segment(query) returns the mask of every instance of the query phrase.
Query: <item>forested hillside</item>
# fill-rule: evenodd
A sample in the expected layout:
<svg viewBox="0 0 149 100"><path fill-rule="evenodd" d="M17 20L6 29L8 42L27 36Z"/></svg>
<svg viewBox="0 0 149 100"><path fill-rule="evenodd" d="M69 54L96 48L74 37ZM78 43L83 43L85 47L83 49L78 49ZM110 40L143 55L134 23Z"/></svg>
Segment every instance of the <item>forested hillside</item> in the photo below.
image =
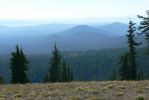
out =
<svg viewBox="0 0 149 100"><path fill-rule="evenodd" d="M73 71L74 75L74 80L76 81L80 81L99 80L107 80L111 79L112 72L115 70L117 71L119 69L120 65L118 64L119 62L120 56L126 51L128 51L124 48L120 48L118 49L114 49L96 50L80 51L74 52L76 51L68 52L63 52L64 59L69 63ZM29 71L28 73L30 82L43 82L43 80L50 66L49 64L50 58L50 52L49 54L27 55L27 57L29 61ZM6 55L6 54L0 56L0 72L1 74L4 78L5 82L10 82L10 78L11 78L10 74L9 65L10 55ZM138 57L137 55L138 67L139 69L142 68L145 74L145 78L149 78L148 71L149 73L149 63L147 60L149 57L145 55L145 50L144 48L140 48L139 50L138 48Z"/></svg>

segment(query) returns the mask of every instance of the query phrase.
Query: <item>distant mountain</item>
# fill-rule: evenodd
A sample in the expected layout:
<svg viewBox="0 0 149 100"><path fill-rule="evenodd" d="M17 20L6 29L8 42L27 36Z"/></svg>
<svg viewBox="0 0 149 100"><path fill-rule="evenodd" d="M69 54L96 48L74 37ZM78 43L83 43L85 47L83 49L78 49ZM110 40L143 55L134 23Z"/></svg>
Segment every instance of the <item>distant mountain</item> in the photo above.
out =
<svg viewBox="0 0 149 100"><path fill-rule="evenodd" d="M102 26L96 28L112 33L111 34L111 36L123 36L127 33L128 27L128 26L129 25L125 24L119 22L116 22Z"/></svg>
<svg viewBox="0 0 149 100"><path fill-rule="evenodd" d="M0 53L7 53L12 51L13 50L14 50L15 45L18 44L23 48L25 52L30 53L48 53L54 43L58 43L57 44L61 50L80 50L97 49L114 48L121 47L125 46L126 43L125 38L123 35L118 35L114 32L119 31L123 29L124 32L124 27L125 25L118 23L111 23L113 24L106 25L101 27L97 29L97 28L86 25L78 25L76 26L72 24L51 24L32 26L28 27L26 26L14 27L10 27L0 26L0 44L1 46ZM119 26L122 25L121 27Z"/></svg>
<svg viewBox="0 0 149 100"><path fill-rule="evenodd" d="M75 25L69 24L42 24L44 25L30 26L18 26L14 27L0 26L0 44L1 46L0 53L8 53L14 50L15 45L18 44L24 48L24 50L28 53L43 53L48 51L49 53L49 44L50 46L49 40L46 39L46 37L58 32L63 31L70 28L74 26Z"/></svg>
<svg viewBox="0 0 149 100"><path fill-rule="evenodd" d="M66 35L64 36L69 35L77 35L81 36L84 35L82 36L87 35L93 35L91 36L96 35L100 35L109 36L106 34L104 34L109 32L104 31L91 27L87 25L78 25L76 26L71 28L63 31L59 33L56 34L63 35L63 36Z"/></svg>
<svg viewBox="0 0 149 100"><path fill-rule="evenodd" d="M76 26L67 30L60 32L49 37L50 42L54 44L55 43L57 43L61 49L68 50L78 50L95 49L100 49L111 48L120 47L124 45L125 43L123 42L124 38L125 37L112 37L108 34L113 34L109 32L108 32L98 29L85 25L80 25Z"/></svg>
<svg viewBox="0 0 149 100"><path fill-rule="evenodd" d="M12 27L2 26L1 24L0 28L0 32L3 33L9 33L10 32L14 34L18 32L22 35L22 34L26 33L25 34L29 33L30 34L34 34L35 33L37 35L42 33L43 34L52 34L63 31L70 28L76 26L72 24L40 24L42 25L28 26L18 26ZM21 32L23 33L20 33L20 30Z"/></svg>

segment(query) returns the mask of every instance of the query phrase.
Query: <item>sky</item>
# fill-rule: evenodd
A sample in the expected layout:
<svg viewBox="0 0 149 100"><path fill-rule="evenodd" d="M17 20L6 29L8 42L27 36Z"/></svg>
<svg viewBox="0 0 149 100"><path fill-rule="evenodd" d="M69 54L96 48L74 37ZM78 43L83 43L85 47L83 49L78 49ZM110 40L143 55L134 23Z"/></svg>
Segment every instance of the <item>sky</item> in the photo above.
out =
<svg viewBox="0 0 149 100"><path fill-rule="evenodd" d="M145 10L149 9L148 3L149 5L149 0L0 0L0 22L3 23L13 23L17 22L20 23L31 22L31 20L34 24L36 22L38 23L43 22L60 23L58 22L67 23L76 23L74 22L91 23L109 21L125 21L130 18L135 18L137 14L144 15L145 15Z"/></svg>

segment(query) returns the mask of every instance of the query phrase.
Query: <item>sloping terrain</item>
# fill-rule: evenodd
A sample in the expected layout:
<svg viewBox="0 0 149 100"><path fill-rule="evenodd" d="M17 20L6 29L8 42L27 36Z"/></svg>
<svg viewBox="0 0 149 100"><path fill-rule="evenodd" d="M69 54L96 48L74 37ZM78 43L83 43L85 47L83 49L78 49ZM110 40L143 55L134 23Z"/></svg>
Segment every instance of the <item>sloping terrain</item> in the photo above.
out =
<svg viewBox="0 0 149 100"><path fill-rule="evenodd" d="M109 81L105 82L82 82L62 83L57 83L37 84L27 84L23 85L19 84L15 85L0 85L0 100L148 100L149 98L149 81Z"/></svg>
<svg viewBox="0 0 149 100"><path fill-rule="evenodd" d="M125 24L118 22L113 22L115 23L107 24L96 28L104 30L108 32L112 33L111 36L122 36L126 34L128 29L128 25L126 24Z"/></svg>
<svg viewBox="0 0 149 100"><path fill-rule="evenodd" d="M124 31L121 31L122 24L121 23L121 27L120 27L116 27L120 25L115 26L115 24L111 24L100 28L92 27L88 25L81 25L63 24L45 24L47 25L27 26L20 26L12 27L0 26L0 32L1 38L0 36L1 53L9 53L13 50L14 50L15 45L18 44L21 46L26 53L49 53L53 44L57 43L58 47L62 50L80 50L97 49L114 48L121 47L125 47L126 43L124 34L122 35L114 35L116 34ZM114 33L114 30L119 32ZM124 30L126 31L127 30L123 29Z"/></svg>
<svg viewBox="0 0 149 100"><path fill-rule="evenodd" d="M87 25L79 25L77 26L76 26L67 30L60 32L51 36L49 36L49 39L50 43L57 43L60 49L65 50L80 50L97 49L102 49L111 48L124 47L126 43L125 42L125 37L123 36L119 36L111 37L111 35L112 33L98 29L91 27Z"/></svg>

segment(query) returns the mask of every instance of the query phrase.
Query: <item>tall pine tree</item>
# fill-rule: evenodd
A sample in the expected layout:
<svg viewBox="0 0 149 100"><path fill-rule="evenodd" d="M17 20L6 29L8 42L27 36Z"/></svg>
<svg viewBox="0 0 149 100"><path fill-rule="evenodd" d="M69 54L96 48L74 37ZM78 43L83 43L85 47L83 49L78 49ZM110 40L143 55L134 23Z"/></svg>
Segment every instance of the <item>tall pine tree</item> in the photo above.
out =
<svg viewBox="0 0 149 100"><path fill-rule="evenodd" d="M57 48L55 43L54 50L52 53L52 56L50 62L51 67L50 68L50 81L53 82L61 82L63 80L62 73L61 57L61 56L60 52Z"/></svg>
<svg viewBox="0 0 149 100"><path fill-rule="evenodd" d="M68 82L73 80L73 75L72 70L71 72L69 66L63 59L63 63L61 57L62 57L60 52L57 48L55 43L54 49L52 53L52 56L50 62L51 67L50 67L49 71L46 75L44 79L44 82L50 82L48 81L53 82Z"/></svg>
<svg viewBox="0 0 149 100"><path fill-rule="evenodd" d="M11 57L12 55L10 65L11 75L12 79L11 77L11 82L14 83L27 83L28 81L27 74L26 73L28 70L28 61L25 55L22 50L23 49L19 49L18 44L16 47L16 51L15 52L11 52Z"/></svg>
<svg viewBox="0 0 149 100"><path fill-rule="evenodd" d="M130 73L130 79L132 80L136 80L137 78L137 72L136 57L137 53L136 52L136 46L140 45L135 41L136 35L135 30L136 32L135 22L134 24L131 20L129 23L128 32L128 34L126 34L128 41L127 41L129 49L129 59Z"/></svg>

